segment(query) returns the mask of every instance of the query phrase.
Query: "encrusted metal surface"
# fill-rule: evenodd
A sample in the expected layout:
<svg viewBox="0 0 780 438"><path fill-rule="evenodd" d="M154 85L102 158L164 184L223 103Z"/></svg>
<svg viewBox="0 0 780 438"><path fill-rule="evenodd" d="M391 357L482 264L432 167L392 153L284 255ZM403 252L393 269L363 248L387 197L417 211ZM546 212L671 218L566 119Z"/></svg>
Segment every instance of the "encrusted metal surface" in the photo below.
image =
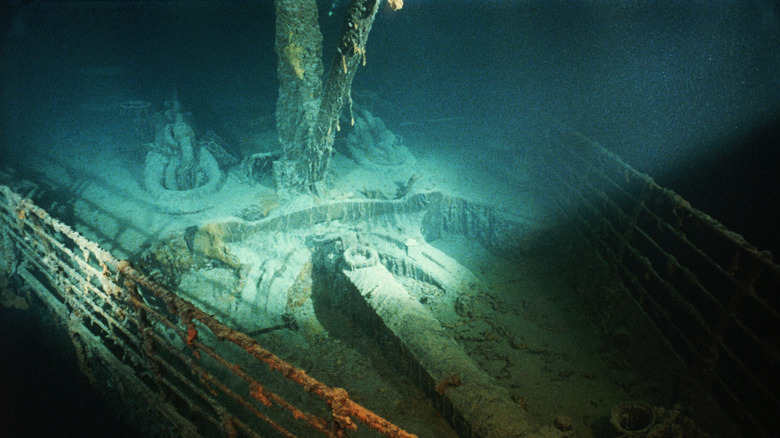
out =
<svg viewBox="0 0 780 438"><path fill-rule="evenodd" d="M389 437L409 437L413 436L353 401L343 389L327 386L263 348L251 337L230 328L155 282L125 261L120 261L6 186L0 186L0 218L4 234L12 243L21 264L17 271L54 315L67 327L78 353L83 372L94 382L94 366L106 367L125 391L145 398L158 415L174 425L175 429L184 436L265 436L264 430L273 430L283 436L291 437L316 431L329 436L341 436L363 424ZM256 364L265 364L261 369L269 370L321 399L325 405L317 414L306 412L266 385ZM268 407L280 408L290 413L286 420L278 420L268 415Z"/></svg>

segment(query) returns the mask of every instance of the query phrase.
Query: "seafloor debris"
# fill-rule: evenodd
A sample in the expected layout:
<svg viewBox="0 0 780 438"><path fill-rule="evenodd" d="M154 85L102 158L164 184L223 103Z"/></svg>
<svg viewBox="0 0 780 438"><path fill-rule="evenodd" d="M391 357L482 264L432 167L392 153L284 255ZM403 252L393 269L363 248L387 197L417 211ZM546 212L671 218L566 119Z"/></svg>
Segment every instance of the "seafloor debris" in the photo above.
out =
<svg viewBox="0 0 780 438"><path fill-rule="evenodd" d="M672 409L654 406L642 401L628 401L616 405L612 408L610 421L616 432L625 437L661 438L670 437L680 437L709 438L708 434L697 428L692 419L682 414L683 408L675 405Z"/></svg>
<svg viewBox="0 0 780 438"><path fill-rule="evenodd" d="M279 160L281 156L281 151L275 152L265 152L249 155L243 158L240 164L240 175L243 180L249 182L256 182L264 178L264 177L272 175L273 166L273 162Z"/></svg>
<svg viewBox="0 0 780 438"><path fill-rule="evenodd" d="M420 178L420 174L413 174L405 183L401 182L396 182L398 187L395 195L395 199L400 199L404 197L411 192L413 186L416 181Z"/></svg>
<svg viewBox="0 0 780 438"><path fill-rule="evenodd" d="M387 128L381 118L376 117L366 110L357 110L354 119L354 125L346 139L346 149L347 155L361 165L372 165L393 166L406 163L414 159L410 152L403 144L402 139Z"/></svg>
<svg viewBox="0 0 780 438"><path fill-rule="evenodd" d="M358 191L366 198L369 199L375 199L386 200L388 199L386 195L380 191L378 190L372 189L368 189L364 186L363 190Z"/></svg>
<svg viewBox="0 0 780 438"><path fill-rule="evenodd" d="M257 197L256 201L243 209L238 216L247 221L256 221L265 218L275 209L280 206L280 202L279 198L275 192L263 192Z"/></svg>

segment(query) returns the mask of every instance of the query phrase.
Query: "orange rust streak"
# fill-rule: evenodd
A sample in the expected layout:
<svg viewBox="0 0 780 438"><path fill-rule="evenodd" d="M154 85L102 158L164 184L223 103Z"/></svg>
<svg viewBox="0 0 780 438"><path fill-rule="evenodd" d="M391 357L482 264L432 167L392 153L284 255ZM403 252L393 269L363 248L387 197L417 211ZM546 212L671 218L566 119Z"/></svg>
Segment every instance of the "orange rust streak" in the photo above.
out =
<svg viewBox="0 0 780 438"><path fill-rule="evenodd" d="M266 407L270 407L272 404L270 400L266 397L261 386L260 385L256 385L251 388L250 393L253 397Z"/></svg>
<svg viewBox="0 0 780 438"><path fill-rule="evenodd" d="M197 329L195 328L194 323L191 323L187 325L187 336L186 341L187 345L192 346L194 341L197 339L198 335Z"/></svg>
<svg viewBox="0 0 780 438"><path fill-rule="evenodd" d="M354 416L365 424L386 436L396 438L412 438L417 436L405 431L351 400L345 390L338 388L332 388L316 380L301 369L297 368L260 346L258 342L244 333L230 329L215 318L164 288L128 264L120 263L118 269L124 275L153 292L181 314L186 314L189 320L197 320L209 329L218 339L232 342L274 370L281 372L286 378L300 385L307 391L318 396L331 407L335 419L345 428L357 429L350 416ZM308 415L294 408L293 415L301 418L308 422L311 420Z"/></svg>

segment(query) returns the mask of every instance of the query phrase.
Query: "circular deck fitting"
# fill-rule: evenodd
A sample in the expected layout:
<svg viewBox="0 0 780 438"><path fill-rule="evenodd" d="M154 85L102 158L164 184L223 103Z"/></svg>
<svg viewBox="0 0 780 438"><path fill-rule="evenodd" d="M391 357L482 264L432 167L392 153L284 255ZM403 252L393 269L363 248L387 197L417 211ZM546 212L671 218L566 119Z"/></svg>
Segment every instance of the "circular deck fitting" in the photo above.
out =
<svg viewBox="0 0 780 438"><path fill-rule="evenodd" d="M379 263L379 259L377 251L368 245L359 244L350 247L345 250L343 255L344 261L347 267L352 270L374 266Z"/></svg>
<svg viewBox="0 0 780 438"><path fill-rule="evenodd" d="M627 437L635 437L645 433L656 424L656 415L655 408L646 402L638 401L621 402L612 408L610 422L617 431Z"/></svg>
<svg viewBox="0 0 780 438"><path fill-rule="evenodd" d="M170 179L178 166L178 157L170 157L154 151L149 152L146 159L144 184L151 197L154 204L163 211L174 214L192 213L211 208L216 201L211 195L220 189L224 180L224 176L215 158L205 148L201 148L199 155L199 167L205 174L205 183L196 187L183 190L176 190L166 186L166 179Z"/></svg>

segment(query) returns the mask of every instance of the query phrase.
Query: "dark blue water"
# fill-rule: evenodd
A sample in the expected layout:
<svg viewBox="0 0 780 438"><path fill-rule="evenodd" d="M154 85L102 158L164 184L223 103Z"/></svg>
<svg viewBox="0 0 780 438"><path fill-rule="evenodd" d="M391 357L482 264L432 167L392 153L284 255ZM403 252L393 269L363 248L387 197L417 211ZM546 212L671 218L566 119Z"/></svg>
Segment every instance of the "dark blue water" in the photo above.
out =
<svg viewBox="0 0 780 438"><path fill-rule="evenodd" d="M75 353L63 329L54 325L50 317L41 311L34 309L23 311L0 306L0 437L135 437L140 436L114 414L105 400L93 390L75 362Z"/></svg>

